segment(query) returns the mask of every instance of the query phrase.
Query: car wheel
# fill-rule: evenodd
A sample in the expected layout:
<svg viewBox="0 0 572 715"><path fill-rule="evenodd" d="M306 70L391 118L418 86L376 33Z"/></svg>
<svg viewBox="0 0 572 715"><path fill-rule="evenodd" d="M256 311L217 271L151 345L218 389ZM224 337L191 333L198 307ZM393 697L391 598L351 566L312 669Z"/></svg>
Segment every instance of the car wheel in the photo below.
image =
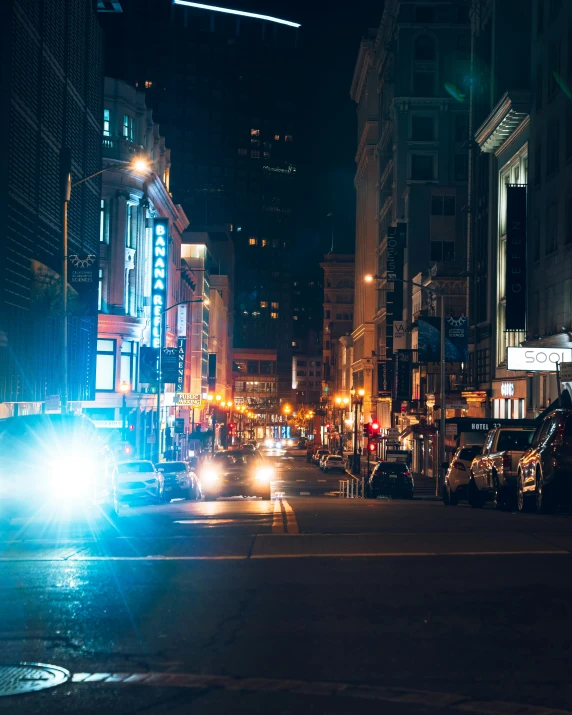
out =
<svg viewBox="0 0 572 715"><path fill-rule="evenodd" d="M555 512L555 504L548 497L542 483L542 476L537 472L535 492L535 502L536 512L540 514L547 514Z"/></svg>
<svg viewBox="0 0 572 715"><path fill-rule="evenodd" d="M473 479L471 479L468 486L468 502L472 508L482 508L484 505L484 498L479 492Z"/></svg>
<svg viewBox="0 0 572 715"><path fill-rule="evenodd" d="M519 471L518 475L517 484L517 510L522 513L525 513L531 511L531 502L530 497L525 494L521 472Z"/></svg>
<svg viewBox="0 0 572 715"><path fill-rule="evenodd" d="M507 503L506 492L504 488L500 484L497 476L495 474L493 477L493 504L496 510L500 510L504 511L507 507Z"/></svg>

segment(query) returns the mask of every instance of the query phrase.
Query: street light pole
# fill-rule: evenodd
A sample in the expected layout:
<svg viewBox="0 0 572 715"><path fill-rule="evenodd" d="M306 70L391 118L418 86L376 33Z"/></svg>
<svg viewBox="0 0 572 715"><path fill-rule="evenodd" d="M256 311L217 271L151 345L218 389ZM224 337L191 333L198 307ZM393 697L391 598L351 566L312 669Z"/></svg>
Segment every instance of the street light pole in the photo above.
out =
<svg viewBox="0 0 572 715"><path fill-rule="evenodd" d="M436 495L439 496L442 492L444 481L443 466L446 460L446 447L445 443L446 439L446 392L445 379L446 375L445 346L445 316L444 291L442 288L440 305L441 309L440 330L441 371L441 418L440 422L441 432L438 475L436 482Z"/></svg>

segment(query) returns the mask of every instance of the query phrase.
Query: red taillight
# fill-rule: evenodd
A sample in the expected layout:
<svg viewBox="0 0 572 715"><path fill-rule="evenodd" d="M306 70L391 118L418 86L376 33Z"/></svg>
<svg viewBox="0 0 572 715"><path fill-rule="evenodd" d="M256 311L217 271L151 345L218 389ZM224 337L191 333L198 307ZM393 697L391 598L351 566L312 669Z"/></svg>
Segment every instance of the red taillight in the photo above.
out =
<svg viewBox="0 0 572 715"><path fill-rule="evenodd" d="M508 452L503 454L502 461L504 470L511 470L512 466L512 456L510 452Z"/></svg>
<svg viewBox="0 0 572 715"><path fill-rule="evenodd" d="M452 467L461 471L466 471L465 464L464 466L463 462L457 460L453 462Z"/></svg>

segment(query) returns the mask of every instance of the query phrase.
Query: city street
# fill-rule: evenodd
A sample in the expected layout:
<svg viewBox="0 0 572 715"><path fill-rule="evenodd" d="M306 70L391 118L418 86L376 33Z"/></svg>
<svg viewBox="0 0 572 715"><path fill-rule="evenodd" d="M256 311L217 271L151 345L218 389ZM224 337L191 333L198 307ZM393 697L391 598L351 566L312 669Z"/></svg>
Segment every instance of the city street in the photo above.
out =
<svg viewBox="0 0 572 715"><path fill-rule="evenodd" d="M130 713L233 713L270 711L280 713L417 713L421 712L542 713L571 711L572 691L568 667L572 638L572 519L565 515L549 517L447 507L437 501L343 500L333 494L319 469L305 464L305 455L293 453L279 474L287 496L270 501L236 499L194 503L179 501L166 505L130 510L115 524L93 514L59 519L15 520L0 533L0 646L2 663L41 662L69 669L73 681L41 693L11 697L1 702L5 712L92 712L104 708ZM294 492L319 491L321 495L289 496Z"/></svg>

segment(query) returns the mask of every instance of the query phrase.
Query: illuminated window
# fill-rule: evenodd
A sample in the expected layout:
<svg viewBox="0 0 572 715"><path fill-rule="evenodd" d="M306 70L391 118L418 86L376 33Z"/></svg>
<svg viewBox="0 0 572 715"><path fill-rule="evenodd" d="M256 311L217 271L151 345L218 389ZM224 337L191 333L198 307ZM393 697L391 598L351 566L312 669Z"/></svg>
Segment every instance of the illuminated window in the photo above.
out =
<svg viewBox="0 0 572 715"><path fill-rule="evenodd" d="M98 311L102 311L103 299L103 269L99 269L98 293Z"/></svg>
<svg viewBox="0 0 572 715"><path fill-rule="evenodd" d="M277 302L272 302L271 304L271 308L274 309L278 309L279 307L279 303Z"/></svg>
<svg viewBox="0 0 572 715"><path fill-rule="evenodd" d="M251 246L255 246L257 245L257 241L256 237L249 237L249 245Z"/></svg>
<svg viewBox="0 0 572 715"><path fill-rule="evenodd" d="M116 340L97 340L96 369L96 391L106 391L110 392L114 391L115 379L115 350Z"/></svg>
<svg viewBox="0 0 572 715"><path fill-rule="evenodd" d="M130 141L134 141L134 122L133 118L128 115L124 115L123 120L123 137Z"/></svg>
<svg viewBox="0 0 572 715"><path fill-rule="evenodd" d="M258 150L252 150L251 153L251 158L255 159L259 159L260 157L260 151Z"/></svg>
<svg viewBox="0 0 572 715"><path fill-rule="evenodd" d="M269 158L270 156L270 152L266 151L263 153L264 157L265 158Z"/></svg>
<svg viewBox="0 0 572 715"><path fill-rule="evenodd" d="M261 246L264 247L267 245L267 241L266 239L262 239L261 242Z"/></svg>
<svg viewBox="0 0 572 715"><path fill-rule="evenodd" d="M153 82L151 81L145 81L145 88L148 89L152 87L153 86Z"/></svg>
<svg viewBox="0 0 572 715"><path fill-rule="evenodd" d="M110 136L110 110L108 109L104 109L103 130L103 136Z"/></svg>
<svg viewBox="0 0 572 715"><path fill-rule="evenodd" d="M298 316L296 315L294 315L293 318L293 320L297 321L298 320Z"/></svg>
<svg viewBox="0 0 572 715"><path fill-rule="evenodd" d="M274 136L274 140L277 141L281 140L280 139L280 135L279 134L275 134Z"/></svg>
<svg viewBox="0 0 572 715"><path fill-rule="evenodd" d="M278 313L276 312L271 312L270 315L271 319L278 319Z"/></svg>
<svg viewBox="0 0 572 715"><path fill-rule="evenodd" d="M266 301L261 301L260 303L260 307L263 308L268 308L268 302Z"/></svg>
<svg viewBox="0 0 572 715"><path fill-rule="evenodd" d="M100 206L100 242L109 243L109 233L110 211L110 207L109 200L101 199Z"/></svg>
<svg viewBox="0 0 572 715"><path fill-rule="evenodd" d="M284 141L287 142L292 142L293 140L293 139L292 135L285 135L284 137Z"/></svg>
<svg viewBox="0 0 572 715"><path fill-rule="evenodd" d="M260 130L258 129L253 129L255 128L251 129L251 136L254 137L259 137L260 135Z"/></svg>
<svg viewBox="0 0 572 715"><path fill-rule="evenodd" d="M247 149L243 148L239 148L238 151L238 155L241 156L247 156L248 152L247 153Z"/></svg>

